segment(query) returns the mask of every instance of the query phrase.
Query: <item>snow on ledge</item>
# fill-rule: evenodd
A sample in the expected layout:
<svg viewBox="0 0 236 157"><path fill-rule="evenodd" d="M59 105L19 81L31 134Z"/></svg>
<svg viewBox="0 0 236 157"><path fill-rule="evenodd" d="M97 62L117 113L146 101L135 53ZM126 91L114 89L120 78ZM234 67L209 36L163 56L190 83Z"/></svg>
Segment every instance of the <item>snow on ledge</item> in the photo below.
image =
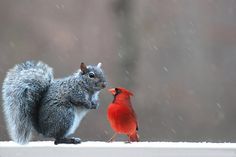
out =
<svg viewBox="0 0 236 157"><path fill-rule="evenodd" d="M92 156L101 157L146 157L152 156L163 157L179 157L183 156L200 157L231 157L236 156L236 143L199 143L177 142L138 142L133 143L115 142L111 143L101 142L83 142L82 144L74 145L63 144L59 145L54 145L52 141L44 141L42 142L31 142L26 145L19 145L13 142L0 142L0 157L28 157L51 156L55 156L59 157L63 156L74 157L72 156L81 157L88 157Z"/></svg>

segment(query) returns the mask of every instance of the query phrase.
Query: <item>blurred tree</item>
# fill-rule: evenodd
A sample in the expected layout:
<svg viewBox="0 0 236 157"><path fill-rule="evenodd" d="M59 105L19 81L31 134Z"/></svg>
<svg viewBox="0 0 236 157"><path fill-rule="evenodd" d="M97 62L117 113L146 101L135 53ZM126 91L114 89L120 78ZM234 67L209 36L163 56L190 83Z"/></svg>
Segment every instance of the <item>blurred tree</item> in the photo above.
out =
<svg viewBox="0 0 236 157"><path fill-rule="evenodd" d="M134 4L133 5L134 0L114 0L113 5L114 9L113 9L117 19L116 18L118 25L117 23L118 29L117 29L119 36L119 40L118 55L120 58L120 66L119 71L120 70L117 75L120 76L126 76L121 79L122 80L117 80L118 82L117 83L128 88L132 88L133 85L134 87L135 82L135 78L134 76L136 72L136 69L139 56L139 53L137 45L136 31L134 26L135 26L132 13Z"/></svg>

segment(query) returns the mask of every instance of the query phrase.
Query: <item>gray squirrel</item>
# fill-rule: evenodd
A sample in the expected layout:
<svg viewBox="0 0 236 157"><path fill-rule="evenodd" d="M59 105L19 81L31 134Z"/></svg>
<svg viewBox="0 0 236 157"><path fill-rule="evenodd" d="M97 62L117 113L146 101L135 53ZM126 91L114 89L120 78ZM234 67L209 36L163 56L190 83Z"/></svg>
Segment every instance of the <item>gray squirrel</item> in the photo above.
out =
<svg viewBox="0 0 236 157"><path fill-rule="evenodd" d="M82 62L79 70L70 76L60 79L54 79L52 68L40 61L27 61L17 65L13 68L9 70L3 84L2 90L3 104L3 108L8 130L11 138L17 143L22 144L27 144L31 137L32 130L34 129L39 133L47 137L55 138L54 144L66 143L76 144L82 141L78 138L67 137L75 132L80 122L90 109L96 109L99 105L99 93L101 89L105 88L106 84L105 76L101 67L101 63L95 66L91 65L87 66Z"/></svg>

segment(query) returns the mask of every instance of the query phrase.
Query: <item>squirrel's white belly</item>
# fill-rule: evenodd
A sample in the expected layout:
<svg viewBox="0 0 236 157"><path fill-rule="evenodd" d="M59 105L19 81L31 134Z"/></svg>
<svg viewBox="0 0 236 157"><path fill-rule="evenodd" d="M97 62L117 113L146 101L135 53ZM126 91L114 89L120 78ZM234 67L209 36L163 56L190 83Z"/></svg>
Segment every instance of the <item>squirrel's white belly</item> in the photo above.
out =
<svg viewBox="0 0 236 157"><path fill-rule="evenodd" d="M68 136L74 133L78 127L81 121L86 114L87 114L88 110L89 109L85 109L77 108L76 109L74 113L74 119L73 123L69 129L66 135L67 136Z"/></svg>

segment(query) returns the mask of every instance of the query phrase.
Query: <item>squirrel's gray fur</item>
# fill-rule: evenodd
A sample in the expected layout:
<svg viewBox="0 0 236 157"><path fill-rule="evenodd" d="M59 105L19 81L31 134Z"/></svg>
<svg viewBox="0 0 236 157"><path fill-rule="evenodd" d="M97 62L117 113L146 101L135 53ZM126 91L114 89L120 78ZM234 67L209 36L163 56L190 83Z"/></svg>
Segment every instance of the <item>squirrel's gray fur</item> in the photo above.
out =
<svg viewBox="0 0 236 157"><path fill-rule="evenodd" d="M82 62L79 71L68 77L60 79L54 79L52 68L42 62L26 61L26 62L15 66L14 68L10 69L3 83L3 108L8 130L11 137L14 141L20 144L25 144L29 142L32 130L33 129L47 137L52 137L57 140L68 136L74 132L89 109L93 109L97 108L99 99L98 96L100 90L105 87L106 81L100 63L96 66L87 66Z"/></svg>

